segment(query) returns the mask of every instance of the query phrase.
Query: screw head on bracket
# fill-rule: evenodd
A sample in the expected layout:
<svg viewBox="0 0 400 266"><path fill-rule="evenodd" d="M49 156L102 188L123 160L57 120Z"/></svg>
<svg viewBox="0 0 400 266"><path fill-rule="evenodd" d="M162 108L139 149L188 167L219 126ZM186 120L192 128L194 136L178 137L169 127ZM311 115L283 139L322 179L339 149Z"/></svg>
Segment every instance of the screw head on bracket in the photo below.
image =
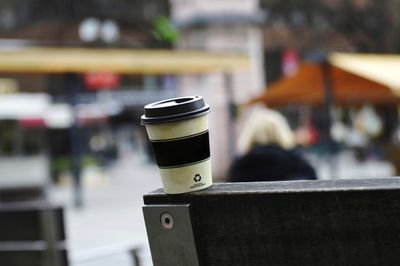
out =
<svg viewBox="0 0 400 266"><path fill-rule="evenodd" d="M160 220L163 227L165 229L169 230L173 228L174 226L174 220L172 215L166 212L165 212L161 214Z"/></svg>

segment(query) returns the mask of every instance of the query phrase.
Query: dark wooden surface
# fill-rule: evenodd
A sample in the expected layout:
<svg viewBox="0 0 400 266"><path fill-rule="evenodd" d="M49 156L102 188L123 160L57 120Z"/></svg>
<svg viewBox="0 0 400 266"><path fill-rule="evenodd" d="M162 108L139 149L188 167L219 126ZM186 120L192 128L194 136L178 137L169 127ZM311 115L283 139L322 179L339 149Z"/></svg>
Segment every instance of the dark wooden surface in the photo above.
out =
<svg viewBox="0 0 400 266"><path fill-rule="evenodd" d="M217 184L207 190L179 195L166 195L159 189L144 196L144 202L148 205L183 203L191 203L193 228L200 264L205 266L222 265L352 265L400 265L400 179L396 178L379 179L323 181L309 181Z"/></svg>

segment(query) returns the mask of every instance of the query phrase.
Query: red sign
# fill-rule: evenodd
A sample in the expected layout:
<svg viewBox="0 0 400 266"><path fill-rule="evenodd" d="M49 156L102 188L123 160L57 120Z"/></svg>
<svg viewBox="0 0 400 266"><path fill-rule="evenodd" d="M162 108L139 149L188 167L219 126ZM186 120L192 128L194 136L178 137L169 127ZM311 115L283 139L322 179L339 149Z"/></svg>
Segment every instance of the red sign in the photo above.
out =
<svg viewBox="0 0 400 266"><path fill-rule="evenodd" d="M282 71L284 75L284 76L288 76L292 75L297 71L299 63L299 56L297 52L297 51L289 49L285 50L282 56Z"/></svg>
<svg viewBox="0 0 400 266"><path fill-rule="evenodd" d="M106 72L91 72L93 73L88 73L84 74L84 82L87 89L92 90L100 90L115 89L119 86L120 82L120 76L114 73Z"/></svg>
<svg viewBox="0 0 400 266"><path fill-rule="evenodd" d="M45 122L43 118L23 118L19 120L19 125L23 128L32 128L45 127Z"/></svg>

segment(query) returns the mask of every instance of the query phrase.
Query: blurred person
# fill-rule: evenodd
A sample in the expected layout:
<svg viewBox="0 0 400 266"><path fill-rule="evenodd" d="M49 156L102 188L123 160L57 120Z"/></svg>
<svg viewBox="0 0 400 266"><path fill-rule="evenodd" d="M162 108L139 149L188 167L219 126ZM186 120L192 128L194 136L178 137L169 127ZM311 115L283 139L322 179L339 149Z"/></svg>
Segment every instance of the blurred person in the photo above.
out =
<svg viewBox="0 0 400 266"><path fill-rule="evenodd" d="M299 120L300 124L294 131L296 142L298 144L305 147L315 145L318 141L320 136L312 120L312 112L311 108L304 108L302 112L300 114Z"/></svg>
<svg viewBox="0 0 400 266"><path fill-rule="evenodd" d="M258 106L250 115L246 122L238 140L238 148L241 155L235 159L230 168L227 181L230 182L246 182L269 181L302 180L316 180L317 178L314 168L295 150L296 143L294 135L285 118L278 112L267 108Z"/></svg>
<svg viewBox="0 0 400 266"><path fill-rule="evenodd" d="M371 140L376 138L382 134L383 126L382 122L380 118L372 106L366 105L358 110L351 110L349 118L351 126L349 128L346 133L345 139L344 143L354 151L355 157L359 162L366 162L369 158L369 152L371 145Z"/></svg>

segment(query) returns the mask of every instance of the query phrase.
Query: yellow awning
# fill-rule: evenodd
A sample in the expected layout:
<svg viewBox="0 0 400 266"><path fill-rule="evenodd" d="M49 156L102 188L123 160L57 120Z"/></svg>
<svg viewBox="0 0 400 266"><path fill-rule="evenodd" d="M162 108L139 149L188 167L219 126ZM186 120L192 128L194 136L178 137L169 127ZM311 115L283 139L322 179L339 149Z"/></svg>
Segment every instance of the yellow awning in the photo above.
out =
<svg viewBox="0 0 400 266"><path fill-rule="evenodd" d="M150 74L154 75L163 74L191 74L211 72L227 72L239 69L247 69L250 65L248 56L241 54L235 54L215 53L196 51L156 50L110 49L68 48L20 48L12 50L0 49L0 72L5 73L82 73L94 71L105 72L111 72L125 74Z"/></svg>
<svg viewBox="0 0 400 266"><path fill-rule="evenodd" d="M396 94L400 96L400 55L370 54L337 53L334 53L329 56L329 60L331 64L348 72L378 83L388 87Z"/></svg>

